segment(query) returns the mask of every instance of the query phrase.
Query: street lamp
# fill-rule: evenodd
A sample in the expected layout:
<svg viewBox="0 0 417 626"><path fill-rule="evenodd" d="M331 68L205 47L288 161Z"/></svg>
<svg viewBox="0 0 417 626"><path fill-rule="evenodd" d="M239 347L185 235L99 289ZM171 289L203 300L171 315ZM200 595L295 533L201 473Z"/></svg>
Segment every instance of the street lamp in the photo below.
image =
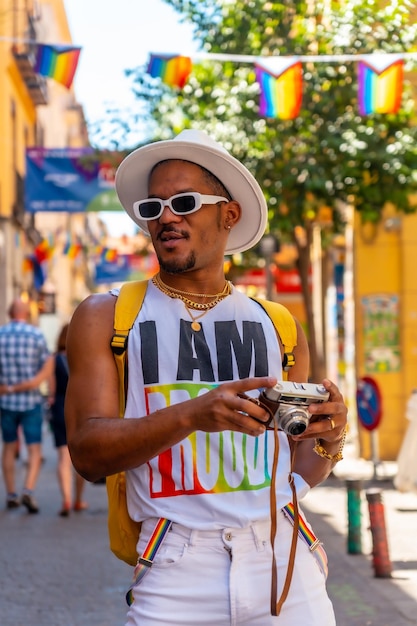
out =
<svg viewBox="0 0 417 626"><path fill-rule="evenodd" d="M259 250L261 255L265 261L266 294L266 298L269 300L273 300L273 275L271 269L272 258L275 253L279 252L280 248L280 244L278 238L270 233L263 236L259 243Z"/></svg>

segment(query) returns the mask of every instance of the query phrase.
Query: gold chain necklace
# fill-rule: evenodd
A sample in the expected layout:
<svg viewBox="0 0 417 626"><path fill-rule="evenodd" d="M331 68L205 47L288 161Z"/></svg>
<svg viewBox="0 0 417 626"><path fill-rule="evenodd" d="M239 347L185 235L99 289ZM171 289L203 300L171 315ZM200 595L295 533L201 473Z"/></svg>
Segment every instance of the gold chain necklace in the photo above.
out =
<svg viewBox="0 0 417 626"><path fill-rule="evenodd" d="M180 290L167 285L163 281L158 272L152 279L155 285L162 291L168 295L174 298L174 294L179 297L184 296L191 296L195 298L199 297L204 298L220 298L218 297L229 295L230 291L230 284L227 280L223 289L221 292L214 294L208 294L196 293L185 291Z"/></svg>
<svg viewBox="0 0 417 626"><path fill-rule="evenodd" d="M197 320L204 316L207 312L213 308L223 299L231 293L231 283L227 281L221 293L211 295L205 294L194 294L190 292L184 292L170 287L163 282L157 273L152 279L153 284L162 292L172 298L180 299L184 304L187 311L192 320L191 327L196 332L201 330L201 325ZM214 301L207 303L201 303L195 302L186 297L184 294L191 295L195 297L213 297ZM190 309L201 311L203 312L199 315L195 316L192 314Z"/></svg>
<svg viewBox="0 0 417 626"><path fill-rule="evenodd" d="M193 315L189 307L185 303L185 307L192 321L191 326L192 329L197 332L201 330L201 324L196 320L198 320L208 313L208 310L204 311L198 315L196 316Z"/></svg>

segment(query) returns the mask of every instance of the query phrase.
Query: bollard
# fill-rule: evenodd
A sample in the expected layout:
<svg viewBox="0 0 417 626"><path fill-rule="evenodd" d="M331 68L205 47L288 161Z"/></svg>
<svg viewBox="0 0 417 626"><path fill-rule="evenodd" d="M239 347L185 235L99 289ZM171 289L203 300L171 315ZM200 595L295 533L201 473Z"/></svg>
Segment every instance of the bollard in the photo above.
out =
<svg viewBox="0 0 417 626"><path fill-rule="evenodd" d="M367 491L366 496L368 502L370 521L370 529L372 534L373 546L373 564L375 577L380 578L390 578L392 570L389 554L385 523L384 508L380 489L371 489Z"/></svg>
<svg viewBox="0 0 417 626"><path fill-rule="evenodd" d="M361 499L362 481L355 479L349 479L346 481L347 487L347 500L348 522L348 531L347 546L349 554L362 554L361 509Z"/></svg>

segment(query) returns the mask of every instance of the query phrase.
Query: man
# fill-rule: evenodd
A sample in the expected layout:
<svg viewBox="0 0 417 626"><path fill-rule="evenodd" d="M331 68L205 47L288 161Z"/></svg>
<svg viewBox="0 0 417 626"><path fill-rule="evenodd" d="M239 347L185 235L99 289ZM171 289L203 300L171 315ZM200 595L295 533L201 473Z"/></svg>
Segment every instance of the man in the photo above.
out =
<svg viewBox="0 0 417 626"><path fill-rule="evenodd" d="M0 328L0 402L1 428L3 441L2 460L3 476L7 493L6 508L13 509L23 504L31 514L38 513L39 507L33 495L41 465L41 452L43 409L39 385L51 375L53 361L48 349L46 341L41 331L29 323L30 315L30 305L20 299L15 299L9 308L10 322ZM18 428L22 427L28 454L28 460L22 497L18 498L15 481L15 466L18 441Z"/></svg>
<svg viewBox="0 0 417 626"><path fill-rule="evenodd" d="M261 189L248 170L203 132L188 130L169 141L161 141L138 149L124 160L116 175L116 190L127 213L151 237L161 270L148 284L146 295L128 340L129 381L125 419L118 419L118 378L110 345L113 329L115 294L92 295L76 309L68 334L70 378L67 394L66 416L69 447L77 470L90 481L125 470L130 517L143 522L137 552L142 554L159 518L173 521L148 575L132 588L134 599L128 612L127 625L269 625L333 626L334 612L325 590L325 580L306 544L297 545L292 583L279 616L272 616L271 592L270 492L275 432L264 426L271 416L266 407L256 402L260 392L282 379L281 350L272 322L259 304L239 292L224 278L224 255L244 251L256 244L264 232L268 211ZM279 432L279 455L275 494L278 510L293 499L288 479L291 467L290 448L296 447L293 476L300 497L328 476L343 447L347 411L337 386L327 380L322 382L330 393L329 401L311 405L312 420L303 434L290 438ZM279 598L289 561L292 526L282 514L277 521L276 561ZM307 381L309 369L307 340L298 324L298 343L290 376L293 381Z"/></svg>

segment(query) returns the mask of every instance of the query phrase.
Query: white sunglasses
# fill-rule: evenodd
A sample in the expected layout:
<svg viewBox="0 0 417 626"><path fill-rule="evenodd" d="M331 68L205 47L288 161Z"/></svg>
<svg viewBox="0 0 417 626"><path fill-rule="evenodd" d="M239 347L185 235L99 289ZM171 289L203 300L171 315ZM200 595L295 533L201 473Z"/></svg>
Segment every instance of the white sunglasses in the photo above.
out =
<svg viewBox="0 0 417 626"><path fill-rule="evenodd" d="M165 206L168 206L175 215L181 216L193 213L200 209L203 204L214 204L220 202L231 202L227 198L215 195L206 195L195 192L187 192L174 195L167 199L154 198L150 198L134 202L133 207L134 214L138 219L147 221L157 219L162 215Z"/></svg>

